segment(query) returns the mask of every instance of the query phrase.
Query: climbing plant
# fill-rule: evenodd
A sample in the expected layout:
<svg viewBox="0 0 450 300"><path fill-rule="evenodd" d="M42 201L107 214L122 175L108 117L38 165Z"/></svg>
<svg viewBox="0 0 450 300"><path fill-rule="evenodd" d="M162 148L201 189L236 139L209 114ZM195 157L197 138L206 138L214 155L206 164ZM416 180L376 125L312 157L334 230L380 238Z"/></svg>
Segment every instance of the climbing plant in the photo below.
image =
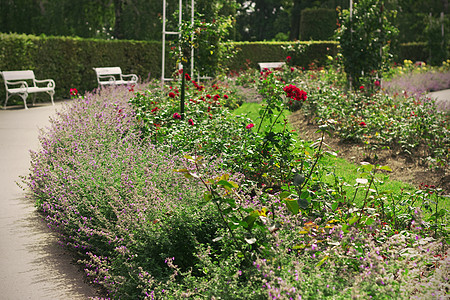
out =
<svg viewBox="0 0 450 300"><path fill-rule="evenodd" d="M395 17L395 11L384 9L384 0L360 0L354 4L352 15L349 10L344 10L339 13L339 21L336 36L340 44L340 51L343 56L344 69L353 88L358 88L362 85L367 84L371 84L375 82L375 77L379 76L379 71L383 68L390 57L390 42L396 35L398 31L392 24L390 20Z"/></svg>

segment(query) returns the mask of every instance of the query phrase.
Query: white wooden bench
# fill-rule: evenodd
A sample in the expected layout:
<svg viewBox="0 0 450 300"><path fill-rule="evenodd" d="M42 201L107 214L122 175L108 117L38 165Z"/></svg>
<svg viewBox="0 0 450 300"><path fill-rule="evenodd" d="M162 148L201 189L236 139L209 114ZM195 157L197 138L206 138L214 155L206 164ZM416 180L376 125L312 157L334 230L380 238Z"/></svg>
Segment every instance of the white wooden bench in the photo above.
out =
<svg viewBox="0 0 450 300"><path fill-rule="evenodd" d="M52 104L54 105L53 96L54 95L55 83L53 79L37 80L32 70L25 70L23 71L6 71L0 72L4 80L6 92L6 98L5 103L3 109L6 109L7 102L11 95L16 94L20 96L23 100L25 109L28 109L27 105L26 100L29 94L34 93L45 92L50 95ZM33 106L35 102L35 94L33 100Z"/></svg>
<svg viewBox="0 0 450 300"><path fill-rule="evenodd" d="M136 84L138 80L137 75L133 74L123 75L120 67L101 67L97 68L93 68L96 73L99 86L114 85L123 85Z"/></svg>
<svg viewBox="0 0 450 300"><path fill-rule="evenodd" d="M262 62L258 63L260 70L260 71L264 71L266 69L271 70L269 69L274 69L281 68L286 64L283 62Z"/></svg>

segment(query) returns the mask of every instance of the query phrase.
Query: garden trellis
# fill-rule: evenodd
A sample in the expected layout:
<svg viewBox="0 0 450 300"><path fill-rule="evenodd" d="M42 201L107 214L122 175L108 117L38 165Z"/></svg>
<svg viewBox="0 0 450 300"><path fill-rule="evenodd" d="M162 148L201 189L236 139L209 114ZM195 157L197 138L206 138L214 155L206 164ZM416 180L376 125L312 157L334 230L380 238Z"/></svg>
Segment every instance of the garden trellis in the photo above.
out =
<svg viewBox="0 0 450 300"><path fill-rule="evenodd" d="M181 38L181 31L166 31L166 25L167 21L166 12L167 7L166 0L163 0L163 15L162 48L162 69L161 84L163 85L165 81L174 80L171 78L165 78L165 57L166 39L166 35L178 35L178 38ZM182 23L182 10L183 0L179 0L178 23L178 27L180 27ZM191 66L191 77L193 76L194 62L194 50L192 46L191 51L191 58L190 62ZM191 24L195 23L194 22L194 0L191 0ZM178 67L181 69L182 65Z"/></svg>

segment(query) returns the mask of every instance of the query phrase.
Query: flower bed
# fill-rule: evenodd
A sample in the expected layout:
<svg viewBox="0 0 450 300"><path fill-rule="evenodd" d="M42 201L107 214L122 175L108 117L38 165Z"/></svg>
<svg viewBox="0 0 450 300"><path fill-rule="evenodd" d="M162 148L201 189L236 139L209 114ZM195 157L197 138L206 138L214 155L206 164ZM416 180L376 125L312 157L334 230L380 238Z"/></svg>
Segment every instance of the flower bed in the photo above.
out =
<svg viewBox="0 0 450 300"><path fill-rule="evenodd" d="M375 174L390 170L385 166L363 164L352 196L341 188L349 184L338 178L333 185L321 182L319 174L326 172L317 162L324 154L321 141L308 146L296 143L282 115L289 106L283 83L268 73L260 89L265 101L260 113L263 120L258 122L232 116L218 100L234 96L217 86L189 85L185 116L177 111L179 95L175 88L134 95L126 88L105 89L76 100L52 120L52 127L40 137L42 150L32 155L31 173L26 180L49 226L61 234L61 243L76 252L88 277L103 288L107 297L126 299L179 299L183 298L282 299L319 298L323 299L374 298L446 298L450 262L447 253L446 213L432 203L443 201L438 188L429 187L410 195L400 193L384 194L376 192L381 180ZM313 96L300 91L303 85L285 89L305 107ZM352 201L358 192L365 195L361 203ZM358 129L362 121L369 127L369 120L358 120ZM421 213L430 207L434 215ZM321 129L328 130L333 123L329 122Z"/></svg>

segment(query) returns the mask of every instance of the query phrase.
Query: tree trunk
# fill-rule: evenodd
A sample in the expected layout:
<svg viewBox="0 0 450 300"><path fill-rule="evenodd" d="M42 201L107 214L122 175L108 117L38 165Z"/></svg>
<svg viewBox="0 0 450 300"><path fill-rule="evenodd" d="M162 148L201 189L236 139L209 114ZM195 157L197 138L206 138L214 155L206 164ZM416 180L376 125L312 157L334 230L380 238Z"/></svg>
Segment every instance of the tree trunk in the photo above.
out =
<svg viewBox="0 0 450 300"><path fill-rule="evenodd" d="M122 0L114 0L115 21L113 32L113 35L115 39L124 39L124 35L122 29L122 24L121 16L122 14L124 1Z"/></svg>
<svg viewBox="0 0 450 300"><path fill-rule="evenodd" d="M295 40L299 40L300 36L299 35L300 28L301 10L302 6L301 5L302 0L294 0L294 4L291 13L291 24L289 40L293 41Z"/></svg>

